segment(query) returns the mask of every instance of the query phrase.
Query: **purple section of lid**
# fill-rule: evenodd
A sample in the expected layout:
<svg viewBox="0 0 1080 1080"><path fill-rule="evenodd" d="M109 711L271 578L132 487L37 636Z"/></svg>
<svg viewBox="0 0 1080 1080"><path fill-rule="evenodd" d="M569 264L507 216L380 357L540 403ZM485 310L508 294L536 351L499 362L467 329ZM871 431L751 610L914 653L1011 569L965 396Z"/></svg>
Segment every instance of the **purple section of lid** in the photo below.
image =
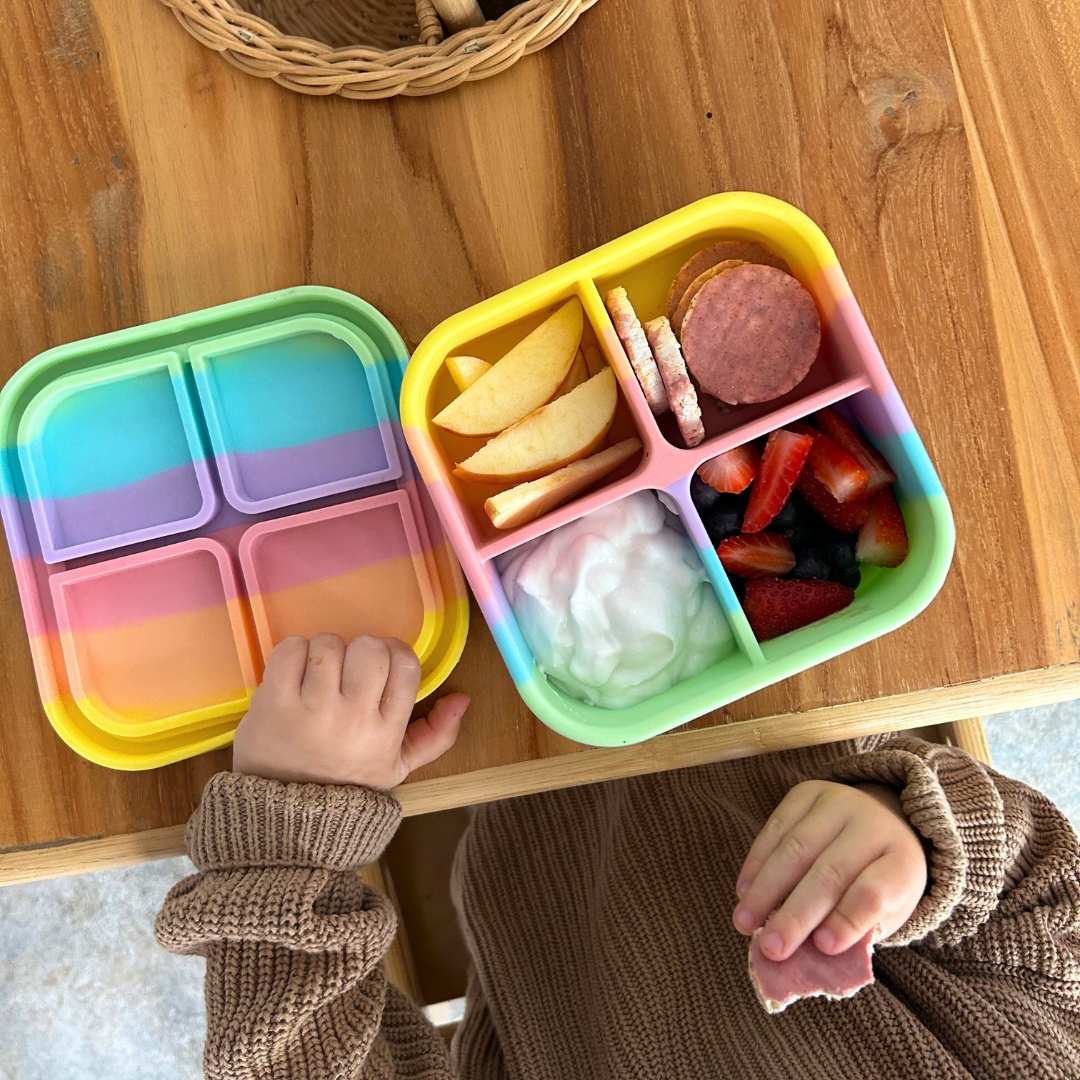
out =
<svg viewBox="0 0 1080 1080"><path fill-rule="evenodd" d="M217 502L210 479L209 469L204 461L195 461L119 487L62 499L35 500L32 505L44 557L47 562L58 562L198 527L212 517Z"/></svg>
<svg viewBox="0 0 1080 1080"><path fill-rule="evenodd" d="M290 447L247 453L231 452L216 459L226 497L237 508L246 512L261 511L395 478L401 474L400 461L390 461L386 446L394 444L390 423L372 426Z"/></svg>
<svg viewBox="0 0 1080 1080"><path fill-rule="evenodd" d="M2 519L12 561L39 555L40 551L32 521L27 521L23 516L23 509L29 510L29 505L13 496L1 496L0 501L0 515Z"/></svg>

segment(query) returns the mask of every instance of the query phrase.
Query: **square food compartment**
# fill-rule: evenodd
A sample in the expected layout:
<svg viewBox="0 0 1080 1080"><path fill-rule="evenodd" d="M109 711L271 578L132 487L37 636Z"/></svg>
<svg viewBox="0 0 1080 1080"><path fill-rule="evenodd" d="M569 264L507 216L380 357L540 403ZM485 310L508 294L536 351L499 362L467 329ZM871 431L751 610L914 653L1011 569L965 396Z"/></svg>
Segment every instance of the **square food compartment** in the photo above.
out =
<svg viewBox="0 0 1080 1080"><path fill-rule="evenodd" d="M372 350L343 321L308 314L192 345L189 354L227 502L245 514L259 513L400 478L402 470Z"/></svg>
<svg viewBox="0 0 1080 1080"><path fill-rule="evenodd" d="M218 505L178 354L165 352L64 375L42 389L25 408L18 428L18 452L44 561L57 563L201 527L213 517Z"/></svg>
<svg viewBox="0 0 1080 1080"><path fill-rule="evenodd" d="M423 664L438 639L444 614L433 589L410 501L402 490L252 525L241 538L239 554L264 661L278 642L294 634L309 637L321 632L337 633L347 642L358 635L394 636L411 645Z"/></svg>
<svg viewBox="0 0 1080 1080"><path fill-rule="evenodd" d="M525 702L544 723L566 737L589 745L622 745L652 737L893 630L918 614L939 591L951 561L955 535L949 504L828 241L812 221L790 205L760 194L728 193L703 199L456 315L434 329L415 351L402 388L402 416L408 442L506 663ZM587 706L562 693L538 672L508 604L492 557L629 493L648 488L661 491L675 506L711 580L739 647L717 665L632 708L606 710ZM690 476L705 460L835 402L851 417L897 472L896 492L909 532L910 554L899 568L868 570L848 610L759 645L689 496ZM496 540L477 528L475 509L448 475L446 446L432 419L447 394L446 357L463 353L471 342L497 341L499 332L573 294L581 296L588 320L616 377L646 453L633 473ZM804 382L781 399L705 416L706 440L688 450L675 433L673 418L654 418L604 306L601 291L622 284L645 320L664 311L669 283L689 256L722 239L754 240L781 256L816 301L822 320L824 349Z"/></svg>
<svg viewBox="0 0 1080 1080"><path fill-rule="evenodd" d="M657 724L672 721L694 703L702 705L714 699L717 686L736 688L749 684L755 677L756 667L762 663L761 654L716 556L706 539L704 549L687 524L684 502L668 493L643 489L634 495L655 494L668 512L665 527L682 534L689 542L688 553L704 570L705 586L730 634L713 664L632 705L610 708L585 703L541 671L503 586L502 576L514 563L522 548L512 549L485 564L483 584L475 589L482 609L524 699L535 712L554 710L597 733L616 732L615 741L636 741ZM575 608L584 618L597 619L596 634L618 634L620 626L634 618L634 610L640 603L659 607L665 599L646 587L657 585L656 576L664 571L655 567L640 596L609 593L600 613L595 595L588 601L576 592L590 575L598 575L601 590L610 583L595 562L595 553L588 552L581 579L574 579ZM592 514L610 507L615 500L608 500L580 522L584 525ZM575 549L589 533L586 527L574 542ZM621 616L621 604L630 606Z"/></svg>
<svg viewBox="0 0 1080 1080"><path fill-rule="evenodd" d="M200 538L55 574L49 579L69 682L80 709L101 729L120 736L146 736L244 713L257 680L240 605L235 571L228 551L214 540Z"/></svg>
<svg viewBox="0 0 1080 1080"><path fill-rule="evenodd" d="M438 479L433 481L451 489L459 524L486 559L585 512L602 491L605 498L616 498L640 486L635 479L650 454L651 443L626 399L624 387L616 377L618 397L614 418L602 444L593 453L635 436L642 442L642 450L563 504L532 521L506 530L496 529L484 508L485 500L518 485L516 481L486 483L464 480L454 474L455 466L483 447L491 437L464 437L433 425L429 426L430 441L423 445L435 454L429 457L428 469L420 468L430 488L433 473ZM582 350L595 348L602 367L610 367L597 324L603 313L590 282L573 283L513 306L507 323L482 322L467 328L472 332L456 334L446 355L475 356L493 365L575 295L581 301L583 310ZM427 387L426 409L432 417L461 394L443 362ZM416 457L419 444L410 439L410 447Z"/></svg>
<svg viewBox="0 0 1080 1080"><path fill-rule="evenodd" d="M706 440L688 451L671 410L652 417L635 382L627 391L644 416L651 416L669 446L703 460L732 444L732 437L739 443L815 409L823 407L870 386L870 376L864 356L834 314L846 286L833 275L822 273L798 244L782 243L780 236L708 230L641 263L596 278L596 288L602 297L617 285L625 288L641 324L668 313L668 292L680 268L697 253L722 240L753 240L785 260L792 274L813 296L821 318L821 344L817 358L804 379L794 388L778 398L753 404L723 405L698 388L698 401L701 411ZM613 326L603 325L610 349L623 351Z"/></svg>

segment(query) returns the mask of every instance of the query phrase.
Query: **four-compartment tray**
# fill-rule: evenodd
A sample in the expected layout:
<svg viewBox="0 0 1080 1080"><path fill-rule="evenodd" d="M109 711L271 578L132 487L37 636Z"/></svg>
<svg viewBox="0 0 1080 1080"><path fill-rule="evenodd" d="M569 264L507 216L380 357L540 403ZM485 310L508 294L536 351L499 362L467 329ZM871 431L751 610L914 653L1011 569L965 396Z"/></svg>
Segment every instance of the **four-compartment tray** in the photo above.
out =
<svg viewBox="0 0 1080 1080"><path fill-rule="evenodd" d="M725 193L701 200L456 315L436 327L416 349L402 385L401 410L406 439L516 686L532 712L557 732L584 744L608 746L642 741L893 630L919 613L942 587L956 539L948 501L828 241L812 221L787 203L755 193ZM714 666L633 707L607 711L575 700L552 685L537 668L506 599L495 559L507 551L619 498L647 488L664 493L697 550L733 632L735 647ZM757 642L689 495L690 477L705 460L831 404L845 412L886 456L898 476L896 488L910 538L910 554L899 568L865 567L853 604L828 618L764 643ZM572 295L581 299L585 313L584 343L595 342L615 372L622 396L608 443L637 434L644 449L596 489L527 524L500 533L483 511L483 501L497 489L470 484L452 475L453 466L476 446L436 428L430 421L458 393L444 362L449 355L473 355L493 363ZM668 289L680 266L697 251L723 239L756 240L783 257L817 303L822 320L822 349L806 380L781 399L722 411L703 398L704 443L686 450L670 413L656 418L651 414L601 299L614 286L624 286L642 322L666 313Z"/></svg>
<svg viewBox="0 0 1080 1080"><path fill-rule="evenodd" d="M417 481L398 417L397 400L408 354L387 319L359 298L334 289L303 286L61 346L25 364L0 393L0 509L16 574L43 706L55 729L74 750L98 763L125 770L155 767L230 743L272 646L289 634L394 635L413 644L421 660L421 697L430 693L449 675L463 649L468 627L468 599L462 574L424 487Z"/></svg>

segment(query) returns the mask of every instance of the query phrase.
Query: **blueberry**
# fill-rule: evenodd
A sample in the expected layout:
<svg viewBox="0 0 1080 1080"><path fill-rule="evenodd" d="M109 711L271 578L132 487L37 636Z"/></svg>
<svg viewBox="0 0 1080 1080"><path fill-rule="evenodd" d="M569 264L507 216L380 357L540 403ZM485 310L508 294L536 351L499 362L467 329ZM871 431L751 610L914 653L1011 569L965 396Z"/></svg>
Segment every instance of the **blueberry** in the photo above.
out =
<svg viewBox="0 0 1080 1080"><path fill-rule="evenodd" d="M716 505L722 494L694 473L691 478L690 485L690 493L692 501L702 515Z"/></svg>
<svg viewBox="0 0 1080 1080"><path fill-rule="evenodd" d="M788 577L805 580L816 578L825 580L829 578L830 572L830 567L823 551L819 548L811 547L798 556L795 567L791 570Z"/></svg>
<svg viewBox="0 0 1080 1080"><path fill-rule="evenodd" d="M732 500L737 497L723 496L711 510L702 514L702 520L711 543L715 546L728 537L737 534L741 528L744 507Z"/></svg>
<svg viewBox="0 0 1080 1080"><path fill-rule="evenodd" d="M854 569L848 570L834 570L830 578L836 582L854 589L859 586L861 579L861 573L857 565Z"/></svg>
<svg viewBox="0 0 1080 1080"><path fill-rule="evenodd" d="M785 533L797 558L808 549L820 546L820 530L810 524L800 523Z"/></svg>
<svg viewBox="0 0 1080 1080"><path fill-rule="evenodd" d="M781 533L794 528L799 522L799 509L795 500L795 496L791 496L770 524L770 530Z"/></svg>
<svg viewBox="0 0 1080 1080"><path fill-rule="evenodd" d="M745 600L745 582L742 578L735 576L729 576L730 583L740 604L743 604Z"/></svg>
<svg viewBox="0 0 1080 1080"><path fill-rule="evenodd" d="M856 547L856 537L852 535L840 534L839 538L831 540L826 550L828 561L832 567L839 571L849 572L857 568Z"/></svg>

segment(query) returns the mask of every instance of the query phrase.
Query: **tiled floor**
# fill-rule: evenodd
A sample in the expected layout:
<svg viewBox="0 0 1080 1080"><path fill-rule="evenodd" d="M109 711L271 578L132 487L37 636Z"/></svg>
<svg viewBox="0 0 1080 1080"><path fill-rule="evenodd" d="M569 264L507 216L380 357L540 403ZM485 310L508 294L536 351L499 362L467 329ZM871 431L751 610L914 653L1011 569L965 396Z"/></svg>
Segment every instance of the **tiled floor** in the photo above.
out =
<svg viewBox="0 0 1080 1080"><path fill-rule="evenodd" d="M193 1080L201 1076L200 1059L204 1019L201 988L202 960L169 956L156 947L152 935L152 919L167 889L191 869L186 859L173 859L148 865L0 889L0 1080ZM1080 826L1080 764L1076 734L1080 721L1080 700L1061 705L994 716L985 720L995 767L1043 790Z"/></svg>

